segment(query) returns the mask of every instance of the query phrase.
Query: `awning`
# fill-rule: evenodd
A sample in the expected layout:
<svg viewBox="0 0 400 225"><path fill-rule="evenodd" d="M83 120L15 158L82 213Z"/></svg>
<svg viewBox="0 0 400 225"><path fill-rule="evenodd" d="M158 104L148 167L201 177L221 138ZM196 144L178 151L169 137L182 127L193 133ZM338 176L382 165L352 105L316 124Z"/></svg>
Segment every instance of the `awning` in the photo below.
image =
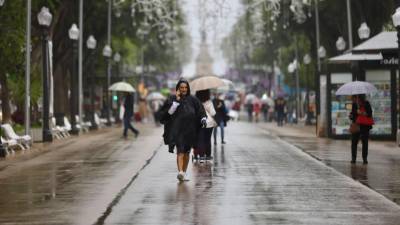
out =
<svg viewBox="0 0 400 225"><path fill-rule="evenodd" d="M387 51L396 50L398 49L397 36L397 32L382 32L369 39L357 46L353 48L352 52L354 53L358 53L362 52L367 53L384 52Z"/></svg>
<svg viewBox="0 0 400 225"><path fill-rule="evenodd" d="M347 53L342 55L334 57L329 59L330 62L335 62L339 63L341 62L358 61L376 61L384 59L381 53L375 54L371 54L363 53L359 54Z"/></svg>

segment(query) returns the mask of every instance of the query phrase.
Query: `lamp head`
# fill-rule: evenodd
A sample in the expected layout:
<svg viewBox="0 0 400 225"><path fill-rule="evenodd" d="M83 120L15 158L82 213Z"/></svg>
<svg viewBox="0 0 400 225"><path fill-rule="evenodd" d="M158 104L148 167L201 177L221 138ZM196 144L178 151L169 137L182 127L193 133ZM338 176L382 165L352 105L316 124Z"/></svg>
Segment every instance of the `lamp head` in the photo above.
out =
<svg viewBox="0 0 400 225"><path fill-rule="evenodd" d="M97 44L97 42L93 35L90 35L88 39L87 40L86 45L87 43L87 48L91 49L95 49Z"/></svg>
<svg viewBox="0 0 400 225"><path fill-rule="evenodd" d="M393 25L396 27L399 27L400 25L400 7L396 9L396 11L392 16Z"/></svg>
<svg viewBox="0 0 400 225"><path fill-rule="evenodd" d="M341 35L336 42L336 46L337 50L342 51L346 48L346 43L343 37Z"/></svg>
<svg viewBox="0 0 400 225"><path fill-rule="evenodd" d="M39 25L47 27L49 27L52 21L52 15L47 7L42 7L40 12L37 16L38 21Z"/></svg>
<svg viewBox="0 0 400 225"><path fill-rule="evenodd" d="M112 53L112 50L110 46L108 45L106 45L103 49L103 56L107 57L111 57Z"/></svg>
<svg viewBox="0 0 400 225"><path fill-rule="evenodd" d="M358 30L358 33L359 37L361 40L368 39L370 35L370 29L366 23L364 21L360 26Z"/></svg>
<svg viewBox="0 0 400 225"><path fill-rule="evenodd" d="M76 24L74 23L69 30L69 38L72 40L78 40L79 38L79 30Z"/></svg>

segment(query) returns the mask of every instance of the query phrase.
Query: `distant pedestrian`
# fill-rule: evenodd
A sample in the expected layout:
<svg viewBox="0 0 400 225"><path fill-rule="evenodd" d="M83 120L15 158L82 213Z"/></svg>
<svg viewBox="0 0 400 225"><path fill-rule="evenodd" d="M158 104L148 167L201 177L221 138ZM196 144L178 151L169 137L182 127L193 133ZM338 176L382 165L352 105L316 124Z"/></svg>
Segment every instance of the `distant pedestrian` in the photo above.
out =
<svg viewBox="0 0 400 225"><path fill-rule="evenodd" d="M352 164L356 163L357 153L357 146L360 138L362 143L362 152L363 164L368 164L368 146L369 132L372 128L373 123L374 124L371 105L366 99L365 95L361 94L362 95L353 95L352 98L353 103L352 104L352 110L349 117L350 117L351 121L359 126L358 131L352 133L352 142L351 146L352 158L351 162Z"/></svg>
<svg viewBox="0 0 400 225"><path fill-rule="evenodd" d="M253 104L254 118L256 123L258 123L261 110L261 103L258 99L256 100L255 100Z"/></svg>
<svg viewBox="0 0 400 225"><path fill-rule="evenodd" d="M279 126L283 126L283 122L285 115L285 106L286 108L285 100L283 98L279 97L276 101L275 106L275 110L277 118L277 125Z"/></svg>
<svg viewBox="0 0 400 225"><path fill-rule="evenodd" d="M158 112L163 104L163 100L159 99L155 99L150 101L150 108L152 112L154 120L156 126L160 126L159 117Z"/></svg>
<svg viewBox="0 0 400 225"><path fill-rule="evenodd" d="M263 116L263 118L264 122L268 122L269 117L268 112L269 114L270 105L266 102L262 102L261 109Z"/></svg>
<svg viewBox="0 0 400 225"><path fill-rule="evenodd" d="M139 134L139 131L132 126L131 121L132 117L134 113L134 99L132 93L129 93L129 92L125 94L124 105L123 103L124 108L123 121L124 125L123 136L125 138L127 138L127 132L129 128L135 135L136 138Z"/></svg>
<svg viewBox="0 0 400 225"><path fill-rule="evenodd" d="M226 142L224 140L224 127L226 126L228 119L227 110L223 99L222 94L218 94L213 100L213 104L216 111L215 120L217 124L217 127L214 128L214 145L218 144L217 143L217 139L218 127L220 128L221 134L221 142L222 144L226 144Z"/></svg>
<svg viewBox="0 0 400 225"><path fill-rule="evenodd" d="M253 121L253 101L252 99L248 99L246 103L245 102L245 106L248 116L248 121L251 122Z"/></svg>
<svg viewBox="0 0 400 225"><path fill-rule="evenodd" d="M216 121L214 119L215 114L216 116L216 112L212 102L210 99L210 91L208 88L207 90L203 90L199 91L196 92L196 97L201 101L204 108L207 116L206 127L200 129L198 137L198 142L195 151L195 158L205 159L206 160L210 160L212 159L211 152L211 138L213 130L217 125Z"/></svg>
<svg viewBox="0 0 400 225"><path fill-rule="evenodd" d="M160 111L160 121L164 126L164 135L163 133L164 142L169 148L169 152L173 153L176 146L177 152L177 161L178 173L177 177L179 181L184 181L189 161L190 153L191 148L196 147L199 129L202 127L206 127L206 121L207 119L205 111L200 101L195 97L190 95L190 87L188 81L182 78L181 77L176 86L176 92L175 96L172 96L165 102Z"/></svg>

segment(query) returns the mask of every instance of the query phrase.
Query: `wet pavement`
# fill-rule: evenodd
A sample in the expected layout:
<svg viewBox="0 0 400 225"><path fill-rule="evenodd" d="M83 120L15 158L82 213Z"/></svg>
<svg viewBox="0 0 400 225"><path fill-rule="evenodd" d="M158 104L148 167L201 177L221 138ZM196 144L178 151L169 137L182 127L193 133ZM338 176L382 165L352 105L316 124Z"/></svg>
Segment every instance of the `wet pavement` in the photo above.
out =
<svg viewBox="0 0 400 225"><path fill-rule="evenodd" d="M369 141L369 148L368 165L363 165L361 158L361 142L358 146L358 159L355 165L350 164L351 154L351 145L350 140L337 140L326 138L317 138L315 135L315 127L311 126L305 126L301 124L297 125L289 125L282 127L278 127L273 123L260 123L258 126L269 131L275 135L297 147L318 160L344 174L354 179L380 193L396 203L400 205L400 147L397 147L394 141Z"/></svg>
<svg viewBox="0 0 400 225"><path fill-rule="evenodd" d="M400 207L374 191L329 167L282 140L252 124L239 122L229 124L226 131L226 145L222 146L218 145L213 149L214 159L212 163L197 163L189 165L189 181L180 183L176 179L175 155L169 153L162 143L161 136L162 130L148 125L140 127L142 132L138 139L124 140L120 138L120 130L112 129L69 140L53 150L14 164L12 160L0 163L0 195L0 224L202 224L388 224L399 224L400 216Z"/></svg>

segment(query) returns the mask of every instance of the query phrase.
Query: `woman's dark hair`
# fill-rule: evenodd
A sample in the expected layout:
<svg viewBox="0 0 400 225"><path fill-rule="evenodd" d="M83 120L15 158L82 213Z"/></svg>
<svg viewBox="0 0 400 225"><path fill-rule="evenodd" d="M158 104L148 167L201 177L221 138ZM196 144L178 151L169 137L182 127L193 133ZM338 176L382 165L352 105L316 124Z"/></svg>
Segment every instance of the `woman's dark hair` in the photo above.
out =
<svg viewBox="0 0 400 225"><path fill-rule="evenodd" d="M208 89L204 90L201 90L196 92L196 94L195 94L198 99L202 102L205 102L210 99L210 90Z"/></svg>
<svg viewBox="0 0 400 225"><path fill-rule="evenodd" d="M187 90L187 95L188 95L192 94L190 92L190 86L188 81L184 78L180 78L176 86L176 92L179 88L181 83L183 83L187 84L188 92Z"/></svg>
<svg viewBox="0 0 400 225"><path fill-rule="evenodd" d="M364 102L365 100L366 102L366 95L364 94L360 94L356 96L360 99L360 100Z"/></svg>

